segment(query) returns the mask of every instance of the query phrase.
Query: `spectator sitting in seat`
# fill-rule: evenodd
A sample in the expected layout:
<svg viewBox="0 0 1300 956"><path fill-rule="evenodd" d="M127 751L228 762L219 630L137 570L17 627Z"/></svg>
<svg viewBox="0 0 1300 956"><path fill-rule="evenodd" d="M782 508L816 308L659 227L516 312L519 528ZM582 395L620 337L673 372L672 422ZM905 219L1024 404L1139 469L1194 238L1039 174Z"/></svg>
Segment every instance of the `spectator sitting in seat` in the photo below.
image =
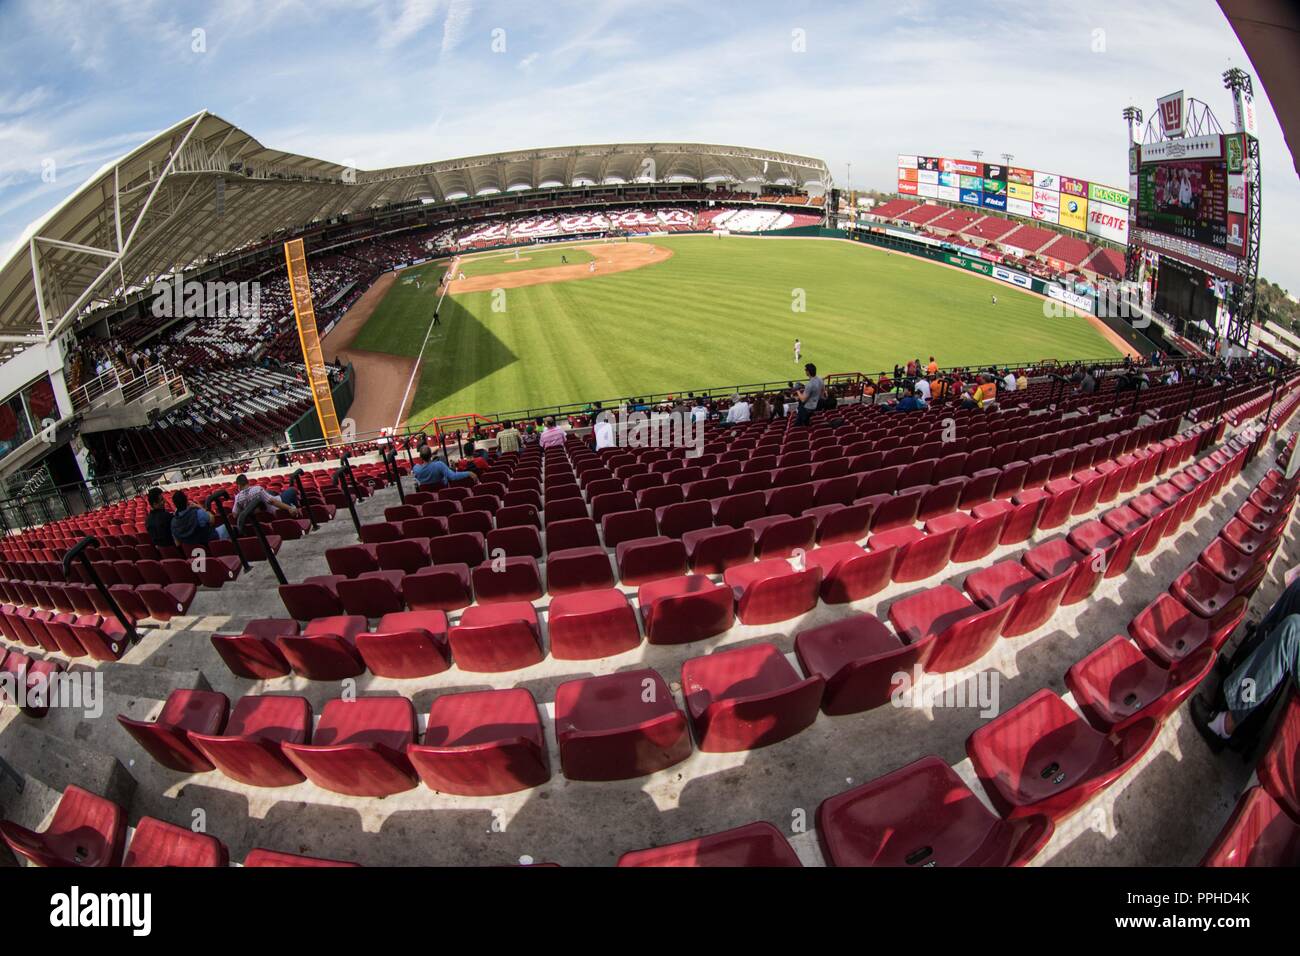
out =
<svg viewBox="0 0 1300 956"><path fill-rule="evenodd" d="M608 416L598 414L593 430L593 437L595 450L599 451L604 448L615 446L615 438L613 426Z"/></svg>
<svg viewBox="0 0 1300 956"><path fill-rule="evenodd" d="M738 393L732 397L732 403L727 415L726 420L727 424L731 425L750 421L751 415L751 407L746 398L742 398Z"/></svg>
<svg viewBox="0 0 1300 956"><path fill-rule="evenodd" d="M487 457L482 453L477 451L474 441L466 441L462 448L462 457L456 470L464 472L470 471L476 474L487 471L490 466Z"/></svg>
<svg viewBox="0 0 1300 956"><path fill-rule="evenodd" d="M451 469L440 459L434 458L432 450L428 445L422 445L418 450L419 463L414 466L412 473L420 489L427 487L438 487L454 481L473 480L473 473L469 471L458 472Z"/></svg>
<svg viewBox="0 0 1300 956"><path fill-rule="evenodd" d="M1202 698L1196 696L1191 703L1191 715L1194 724L1214 752L1218 752L1231 741L1235 732L1288 681L1300 680L1300 579L1292 582L1258 625L1247 625L1246 638L1227 667L1233 668L1223 681L1221 692L1222 709L1215 709Z"/></svg>
<svg viewBox="0 0 1300 956"><path fill-rule="evenodd" d="M545 429L542 434L540 440L541 447L545 448L562 447L566 439L565 431L559 426L555 422L554 418L548 416L545 420Z"/></svg>
<svg viewBox="0 0 1300 956"><path fill-rule="evenodd" d="M172 515L166 510L164 495L161 489L153 486L147 493L147 498L150 509L146 521L146 527L151 543L158 547L172 547L174 539L171 530L172 522Z"/></svg>
<svg viewBox="0 0 1300 956"><path fill-rule="evenodd" d="M923 395L921 387L921 381L917 381L917 386L912 394L905 397L894 405L890 410L900 412L920 411L924 410L928 407Z"/></svg>
<svg viewBox="0 0 1300 956"><path fill-rule="evenodd" d="M511 421L505 421L501 431L496 434L498 455L519 451L521 437L519 432Z"/></svg>
<svg viewBox="0 0 1300 956"><path fill-rule="evenodd" d="M297 490L292 487L286 488L277 495L273 495L265 490L260 484L251 484L245 474L239 474L236 479L237 491L234 502L232 520L237 526L240 516L248 509L255 510L264 506L285 512L292 517L299 517Z"/></svg>
<svg viewBox="0 0 1300 956"><path fill-rule="evenodd" d="M176 546L184 550L204 547L214 538L219 536L213 527L211 515L207 511L189 503L186 494L179 490L173 493L173 504L175 511L169 526L169 533Z"/></svg>

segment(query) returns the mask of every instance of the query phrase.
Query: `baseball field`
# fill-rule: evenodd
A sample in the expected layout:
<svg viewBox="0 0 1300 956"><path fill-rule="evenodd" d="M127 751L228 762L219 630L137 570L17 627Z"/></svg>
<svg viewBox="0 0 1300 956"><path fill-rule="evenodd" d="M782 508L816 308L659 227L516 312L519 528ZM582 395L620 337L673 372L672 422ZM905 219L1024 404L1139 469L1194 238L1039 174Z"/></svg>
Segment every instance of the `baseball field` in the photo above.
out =
<svg viewBox="0 0 1300 956"><path fill-rule="evenodd" d="M359 364L359 392L384 392L394 421L406 390L409 422L422 423L432 416L473 412L487 415L546 405L799 378L804 360L815 362L821 372L874 371L933 355L942 366L1059 358L1114 358L1120 353L1094 322L1082 317L1044 317L1043 299L959 269L848 242L818 239L675 236L619 242L586 242L483 253L461 258L440 309L440 325L428 328L447 262L407 269L377 293L364 324L347 345L351 353L391 357L391 369L370 374ZM794 362L794 339L801 339L803 360ZM418 369L413 365L429 334Z"/></svg>

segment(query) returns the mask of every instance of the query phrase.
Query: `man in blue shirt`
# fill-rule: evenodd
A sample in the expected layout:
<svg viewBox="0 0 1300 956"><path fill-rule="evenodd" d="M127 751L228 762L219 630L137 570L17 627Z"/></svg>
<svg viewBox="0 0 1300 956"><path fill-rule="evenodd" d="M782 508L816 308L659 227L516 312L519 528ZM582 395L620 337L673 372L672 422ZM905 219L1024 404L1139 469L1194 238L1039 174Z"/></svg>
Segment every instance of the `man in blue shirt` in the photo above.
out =
<svg viewBox="0 0 1300 956"><path fill-rule="evenodd" d="M453 481L469 480L473 478L473 471L457 472L451 469L441 459L434 459L431 448L425 444L419 450L420 463L414 466L412 473L419 486L440 486Z"/></svg>

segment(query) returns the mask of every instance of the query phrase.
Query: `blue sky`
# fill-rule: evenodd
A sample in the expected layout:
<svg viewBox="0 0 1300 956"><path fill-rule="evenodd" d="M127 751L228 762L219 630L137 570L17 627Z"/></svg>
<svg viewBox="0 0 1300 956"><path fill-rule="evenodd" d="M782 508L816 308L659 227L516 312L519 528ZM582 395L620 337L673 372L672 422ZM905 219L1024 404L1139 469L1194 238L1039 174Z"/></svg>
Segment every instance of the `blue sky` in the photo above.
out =
<svg viewBox="0 0 1300 956"><path fill-rule="evenodd" d="M837 180L861 187L892 188L897 153L965 156L980 148L990 160L1007 151L1022 165L1121 186L1126 184L1125 130L1119 111L1130 102L1152 114L1156 97L1180 89L1208 101L1226 127L1231 121L1230 103L1218 77L1230 65L1253 68L1214 0L1103 0L1085 3L1032 0L701 3L696 0L553 0L536 4L450 0L211 0L201 3L136 0L0 0L0 252L99 167L185 116L205 108L241 126L267 145L368 169L508 149L618 141L701 141L787 150L825 158ZM1300 185L1272 108L1259 97L1265 205L1261 273L1300 294Z"/></svg>

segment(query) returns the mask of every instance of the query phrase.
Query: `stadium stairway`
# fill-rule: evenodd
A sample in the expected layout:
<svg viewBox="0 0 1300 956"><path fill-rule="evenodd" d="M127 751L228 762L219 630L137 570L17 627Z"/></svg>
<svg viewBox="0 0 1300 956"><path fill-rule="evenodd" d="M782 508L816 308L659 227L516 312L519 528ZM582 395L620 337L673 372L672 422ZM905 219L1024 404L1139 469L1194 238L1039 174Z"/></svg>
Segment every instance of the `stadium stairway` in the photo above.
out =
<svg viewBox="0 0 1300 956"><path fill-rule="evenodd" d="M590 782L566 778L557 746L554 710L559 685L570 680L652 668L667 682L678 710L683 708L682 669L688 659L769 642L793 661L794 634L865 611L886 622L891 603L945 583L960 590L966 577L1098 517L1169 477L1170 473L1019 544L1002 545L978 561L947 565L923 581L888 584L882 591L850 604L820 604L795 619L769 625L735 624L717 637L680 645L639 645L614 657L566 662L548 654L536 665L499 673L468 672L456 666L431 677L400 681L364 673L345 681L311 681L295 675L257 682L232 675L212 648L212 633L238 633L249 620L287 616L273 577L259 568L215 591L201 590L186 613L153 630L117 664L106 665L102 718L86 719L78 712L53 708L38 726L11 706L0 709L0 757L30 785L17 795L11 775L0 783L5 817L34 830L45 824L66 786L77 783L120 802L132 822L147 816L185 825L201 816L239 860L255 846L374 865L475 865L549 861L569 865L611 865L626 851L659 846L763 821L776 825L806 865L824 863L814 830L815 811L824 800L932 754L953 768L985 805L989 802L966 755L966 739L986 721L975 708L897 708L889 706L835 718L821 714L800 733L760 749L715 754L698 750L666 769L634 779ZM149 756L114 716L150 720L176 687L217 691L234 703L248 694L300 695L317 716L338 697L399 694L412 700L419 719L442 694L523 687L539 702L552 776L539 786L503 796L452 796L420 786L382 798L345 796L307 782L277 789L242 785L218 772L188 773L166 769ZM1234 759L1212 758L1182 708L1169 717L1155 743L1121 778L1059 824L1034 863L1115 865L1192 864L1201 859L1231 811L1251 768ZM1061 608L1043 625L1019 637L1001 639L965 673L997 672L1002 714L1044 689L1066 696L1065 671L1127 627L1131 619L1160 595L1211 541L1272 465L1268 447L1234 479L1149 554L1136 556L1126 574L1102 581L1090 598ZM291 582L330 573L325 551L357 542L351 523L343 515L301 540L285 542L279 556ZM1282 572L1300 560L1300 551L1287 534L1247 612L1257 620L1280 591ZM399 501L391 486L357 505L363 523L376 523ZM35 758L46 740L57 743L61 760ZM544 613L554 599L545 595L534 604Z"/></svg>

